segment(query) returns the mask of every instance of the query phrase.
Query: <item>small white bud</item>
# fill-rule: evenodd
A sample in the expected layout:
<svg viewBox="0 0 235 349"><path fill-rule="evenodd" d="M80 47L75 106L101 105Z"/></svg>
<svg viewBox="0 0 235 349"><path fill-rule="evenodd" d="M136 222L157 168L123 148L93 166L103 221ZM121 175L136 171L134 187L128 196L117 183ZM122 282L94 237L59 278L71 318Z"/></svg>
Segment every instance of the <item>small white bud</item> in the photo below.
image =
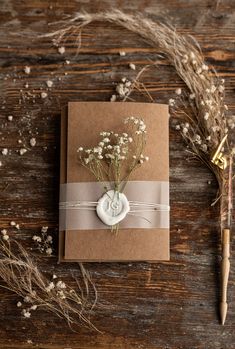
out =
<svg viewBox="0 0 235 349"><path fill-rule="evenodd" d="M8 150L9 149L5 148L3 149L2 150L2 155L6 156L8 154Z"/></svg>
<svg viewBox="0 0 235 349"><path fill-rule="evenodd" d="M130 63L129 65L130 69L135 70L136 70L136 67L134 63Z"/></svg>
<svg viewBox="0 0 235 349"><path fill-rule="evenodd" d="M48 96L46 92L42 92L41 94L41 98L44 99Z"/></svg>
<svg viewBox="0 0 235 349"><path fill-rule="evenodd" d="M2 235L6 235L7 234L7 230L6 229L2 229L1 232Z"/></svg>
<svg viewBox="0 0 235 349"><path fill-rule="evenodd" d="M46 83L49 88L51 88L53 84L53 81L49 80L46 82Z"/></svg>
<svg viewBox="0 0 235 349"><path fill-rule="evenodd" d="M52 253L52 249L51 248L47 248L46 250L46 254L51 255Z"/></svg>
<svg viewBox="0 0 235 349"><path fill-rule="evenodd" d="M175 91L175 92L177 95L181 95L182 91L181 88L177 88Z"/></svg>
<svg viewBox="0 0 235 349"><path fill-rule="evenodd" d="M112 95L110 99L111 102L115 102L117 98L117 96L116 95Z"/></svg>
<svg viewBox="0 0 235 349"><path fill-rule="evenodd" d="M19 153L21 156L25 154L27 151L27 149L23 148L22 147L19 151Z"/></svg>
<svg viewBox="0 0 235 349"><path fill-rule="evenodd" d="M48 230L48 226L43 226L41 229L42 234L43 233L46 233Z"/></svg>
<svg viewBox="0 0 235 349"><path fill-rule="evenodd" d="M36 139L35 138L31 138L30 141L31 148L32 146L33 148L36 144Z"/></svg>
<svg viewBox="0 0 235 349"><path fill-rule="evenodd" d="M24 67L24 71L26 74L30 74L31 70L32 69L28 66L26 66Z"/></svg>
<svg viewBox="0 0 235 349"><path fill-rule="evenodd" d="M65 53L65 47L61 46L63 47L59 47L58 50L58 51L61 55Z"/></svg>

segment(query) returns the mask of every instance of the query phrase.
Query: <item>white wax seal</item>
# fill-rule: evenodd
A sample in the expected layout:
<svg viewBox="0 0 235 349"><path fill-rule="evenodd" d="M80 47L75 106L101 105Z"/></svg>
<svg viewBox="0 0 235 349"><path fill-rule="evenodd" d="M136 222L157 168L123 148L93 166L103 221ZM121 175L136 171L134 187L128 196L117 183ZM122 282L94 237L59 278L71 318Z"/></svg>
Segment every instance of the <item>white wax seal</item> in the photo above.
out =
<svg viewBox="0 0 235 349"><path fill-rule="evenodd" d="M98 216L103 223L109 226L112 226L117 224L125 218L130 209L129 202L125 194L119 192L114 190L108 190L98 201L98 203L96 207L96 211Z"/></svg>

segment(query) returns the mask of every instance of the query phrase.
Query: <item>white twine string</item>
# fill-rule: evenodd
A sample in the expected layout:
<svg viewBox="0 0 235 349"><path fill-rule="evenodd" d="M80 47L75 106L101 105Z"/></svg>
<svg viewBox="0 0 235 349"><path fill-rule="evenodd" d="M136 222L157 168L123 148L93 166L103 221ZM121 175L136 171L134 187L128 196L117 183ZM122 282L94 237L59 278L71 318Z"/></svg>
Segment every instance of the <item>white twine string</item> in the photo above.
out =
<svg viewBox="0 0 235 349"><path fill-rule="evenodd" d="M151 212L158 211L156 212L163 211L169 211L171 206L167 205L154 203L143 202L137 201L129 201L130 207L131 208L129 212L131 213L136 212ZM69 202L60 202L59 205L59 209L65 209L70 208L68 209L83 210L91 210L95 211L98 203L97 201L73 201Z"/></svg>

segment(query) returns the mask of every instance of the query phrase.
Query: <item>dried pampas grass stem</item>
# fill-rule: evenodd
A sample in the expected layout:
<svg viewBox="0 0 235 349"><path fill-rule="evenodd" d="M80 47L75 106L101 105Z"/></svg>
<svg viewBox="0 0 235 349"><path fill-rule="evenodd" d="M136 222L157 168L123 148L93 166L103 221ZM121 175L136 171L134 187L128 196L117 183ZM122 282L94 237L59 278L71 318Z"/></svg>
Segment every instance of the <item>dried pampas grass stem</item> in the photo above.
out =
<svg viewBox="0 0 235 349"><path fill-rule="evenodd" d="M22 315L26 318L31 317L31 313L37 309L43 309L51 312L55 314L59 317L65 320L72 329L76 325L82 324L97 330L95 326L89 321L89 313L93 305L88 300L89 289L88 284L92 284L90 278L83 266L80 266L85 284L85 293L81 291L82 287L77 283L80 291L76 290L60 280L54 274L51 280L41 273L34 261L20 243L14 240L10 240L8 235L4 235L0 242L0 274L5 284L1 284L2 287L11 291L18 295L22 301L18 301L17 305L21 310ZM4 238L4 236L9 238ZM95 300L96 302L96 293Z"/></svg>

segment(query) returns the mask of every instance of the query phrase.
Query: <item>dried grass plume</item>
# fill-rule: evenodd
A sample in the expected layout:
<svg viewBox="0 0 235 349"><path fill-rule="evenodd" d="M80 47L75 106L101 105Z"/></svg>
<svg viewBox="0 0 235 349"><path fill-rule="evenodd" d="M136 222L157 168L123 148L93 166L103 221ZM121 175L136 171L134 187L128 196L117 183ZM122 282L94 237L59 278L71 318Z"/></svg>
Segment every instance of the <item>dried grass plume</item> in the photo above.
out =
<svg viewBox="0 0 235 349"><path fill-rule="evenodd" d="M4 234L0 241L0 275L4 282L0 286L13 292L21 298L17 305L21 310L22 315L26 318L31 317L32 312L38 309L43 309L51 312L55 314L66 321L70 327L74 330L76 326L82 324L93 329L97 330L89 319L89 313L93 306L96 299L96 292L94 301L91 305L88 298L88 283L91 283L89 276L81 264L81 270L85 285L85 292L83 292L81 287L77 281L76 289L69 286L55 275L50 279L41 273L32 257L28 253L19 242L9 239L8 235Z"/></svg>

